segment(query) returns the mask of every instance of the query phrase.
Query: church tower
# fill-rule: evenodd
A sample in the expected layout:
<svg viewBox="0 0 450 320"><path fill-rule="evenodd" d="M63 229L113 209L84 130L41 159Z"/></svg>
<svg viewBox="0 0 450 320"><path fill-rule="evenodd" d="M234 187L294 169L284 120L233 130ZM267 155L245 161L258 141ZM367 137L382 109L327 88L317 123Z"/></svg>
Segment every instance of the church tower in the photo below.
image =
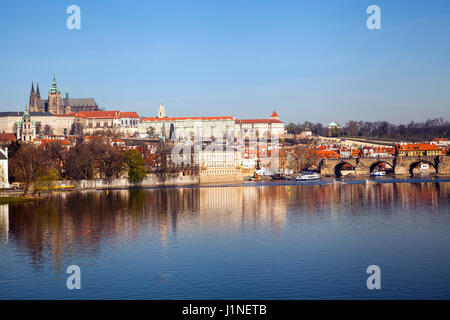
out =
<svg viewBox="0 0 450 320"><path fill-rule="evenodd" d="M158 112L158 118L162 118L166 117L165 113L165 109L163 104L160 104Z"/></svg>
<svg viewBox="0 0 450 320"><path fill-rule="evenodd" d="M279 120L279 117L276 111L274 110L270 118L270 119L275 120Z"/></svg>
<svg viewBox="0 0 450 320"><path fill-rule="evenodd" d="M37 101L41 100L40 92L39 88L39 84L37 82L36 96L35 94Z"/></svg>
<svg viewBox="0 0 450 320"><path fill-rule="evenodd" d="M38 106L33 102L35 102L35 98L36 94L34 88L34 84L32 81L32 85L29 100L30 111L33 112L37 111L34 109Z"/></svg>
<svg viewBox="0 0 450 320"><path fill-rule="evenodd" d="M33 141L36 137L36 128L35 123L31 118L31 116L28 110L27 105L23 114L22 120L17 123L16 128L16 133L17 139L21 140L25 142L33 142Z"/></svg>
<svg viewBox="0 0 450 320"><path fill-rule="evenodd" d="M61 93L58 89L55 78L55 76L53 76L53 80L51 89L49 90L48 101L48 109L47 111L55 115L60 114L64 114L64 112L61 99Z"/></svg>
<svg viewBox="0 0 450 320"><path fill-rule="evenodd" d="M40 104L41 99L39 87L39 85L37 82L37 88L35 93L34 87L34 83L32 81L32 84L29 101L29 111L32 112L44 112L46 107L42 108L42 104Z"/></svg>

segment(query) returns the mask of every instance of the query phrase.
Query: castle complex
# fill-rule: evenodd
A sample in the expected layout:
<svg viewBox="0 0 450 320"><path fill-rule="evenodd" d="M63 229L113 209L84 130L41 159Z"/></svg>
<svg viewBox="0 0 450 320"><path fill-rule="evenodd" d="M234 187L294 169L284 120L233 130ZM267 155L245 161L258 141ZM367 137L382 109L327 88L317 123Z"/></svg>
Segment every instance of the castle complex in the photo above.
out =
<svg viewBox="0 0 450 320"><path fill-rule="evenodd" d="M100 110L94 98L78 98L76 99L70 98L67 91L64 98L61 97L61 93L57 86L55 77L53 77L52 87L49 91L47 100L41 99L39 85L38 83L35 91L33 82L32 84L29 101L29 112L48 112L54 115L59 115L63 114L76 113L84 111L98 111Z"/></svg>
<svg viewBox="0 0 450 320"><path fill-rule="evenodd" d="M68 93L63 97L54 77L46 99L42 99L40 92L39 84L32 83L29 99L29 106L25 106L25 111L12 111L0 112L0 134L15 134L17 140L32 142L48 136L62 136L81 134L91 134L98 130L115 130L127 137L137 137L141 138L150 137L173 141L180 141L190 144L196 138L201 137L209 141L221 136L249 138L253 136L262 137L279 137L284 134L285 128L284 124L279 118L278 114L274 111L270 118L262 119L238 119L233 116L191 116L179 117L167 116L164 104L160 105L155 117L141 117L135 112L122 112L118 110L107 111L99 108L94 98L82 98L76 99L70 98Z"/></svg>

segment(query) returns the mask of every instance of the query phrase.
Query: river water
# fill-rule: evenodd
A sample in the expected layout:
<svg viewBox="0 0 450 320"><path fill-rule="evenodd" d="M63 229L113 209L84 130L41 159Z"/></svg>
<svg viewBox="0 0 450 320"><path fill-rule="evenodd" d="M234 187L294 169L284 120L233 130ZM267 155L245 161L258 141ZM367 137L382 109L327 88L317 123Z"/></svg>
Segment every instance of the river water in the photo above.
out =
<svg viewBox="0 0 450 320"><path fill-rule="evenodd" d="M319 185L294 183L286 185L245 183L237 186L171 188L159 189L54 193L51 199L31 203L0 206L0 299L420 299L450 299L450 182L429 183L332 184ZM81 290L68 290L66 268L75 264L81 269ZM367 290L368 265L378 265L381 270L381 290Z"/></svg>

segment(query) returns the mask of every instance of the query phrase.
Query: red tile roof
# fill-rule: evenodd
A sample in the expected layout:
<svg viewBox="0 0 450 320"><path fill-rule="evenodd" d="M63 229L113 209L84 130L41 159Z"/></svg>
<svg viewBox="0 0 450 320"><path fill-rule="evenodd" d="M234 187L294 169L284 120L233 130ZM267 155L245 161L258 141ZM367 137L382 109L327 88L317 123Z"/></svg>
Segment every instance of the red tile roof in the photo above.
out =
<svg viewBox="0 0 450 320"><path fill-rule="evenodd" d="M138 114L136 113L138 112L120 112L120 118L140 118Z"/></svg>
<svg viewBox="0 0 450 320"><path fill-rule="evenodd" d="M47 144L48 143L52 143L65 145L69 145L72 143L67 139L61 139L63 140L57 139L44 139L36 138L32 141L37 142L41 142L40 146L43 146Z"/></svg>
<svg viewBox="0 0 450 320"><path fill-rule="evenodd" d="M116 119L120 117L120 111L84 111L82 112L78 113L77 112L76 117L90 118L112 119Z"/></svg>
<svg viewBox="0 0 450 320"><path fill-rule="evenodd" d="M279 118L279 117L276 111L274 110L271 116L271 118Z"/></svg>
<svg viewBox="0 0 450 320"><path fill-rule="evenodd" d="M433 144L407 144L405 145L400 145L399 147L399 151L424 151L437 150L441 150L440 148Z"/></svg>
<svg viewBox="0 0 450 320"><path fill-rule="evenodd" d="M259 123L265 123L269 124L274 123L282 123L282 121L275 119L243 119L241 120L236 120L236 124L242 124Z"/></svg>
<svg viewBox="0 0 450 320"><path fill-rule="evenodd" d="M230 116L226 116L220 117L221 116L217 117L163 117L165 118L150 117L142 118L142 121L168 121L187 120L232 120L235 118Z"/></svg>
<svg viewBox="0 0 450 320"><path fill-rule="evenodd" d="M319 158L340 158L340 156L336 151L330 150L319 150L317 151L316 151Z"/></svg>
<svg viewBox="0 0 450 320"><path fill-rule="evenodd" d="M12 133L0 133L0 141L3 142L10 142L17 141L17 140L14 134Z"/></svg>
<svg viewBox="0 0 450 320"><path fill-rule="evenodd" d="M77 117L87 118L94 119L109 119L130 118L140 118L140 117L137 112L121 112L116 110L114 111L84 111L79 113L73 114ZM68 115L59 115L62 116L70 116Z"/></svg>

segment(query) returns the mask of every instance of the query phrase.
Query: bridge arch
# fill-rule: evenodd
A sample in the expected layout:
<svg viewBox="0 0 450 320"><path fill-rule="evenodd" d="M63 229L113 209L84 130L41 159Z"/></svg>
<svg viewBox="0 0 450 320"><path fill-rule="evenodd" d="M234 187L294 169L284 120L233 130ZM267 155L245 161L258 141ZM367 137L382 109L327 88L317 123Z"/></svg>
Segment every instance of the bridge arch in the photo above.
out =
<svg viewBox="0 0 450 320"><path fill-rule="evenodd" d="M414 174L419 174L423 173L428 174L436 174L437 172L437 167L435 163L431 161L427 160L417 160L419 161L415 161L410 164L409 173L410 171L411 176L414 176Z"/></svg>
<svg viewBox="0 0 450 320"><path fill-rule="evenodd" d="M386 173L393 173L394 171L394 165L391 163L387 161L383 160L379 160L374 162L370 165L370 168L369 172L371 173L377 170L386 171Z"/></svg>
<svg viewBox="0 0 450 320"><path fill-rule="evenodd" d="M349 162L345 161L342 161L335 165L334 170L336 177L340 177L343 175L342 171L344 170L348 171L353 170L354 172L356 167L354 166Z"/></svg>

